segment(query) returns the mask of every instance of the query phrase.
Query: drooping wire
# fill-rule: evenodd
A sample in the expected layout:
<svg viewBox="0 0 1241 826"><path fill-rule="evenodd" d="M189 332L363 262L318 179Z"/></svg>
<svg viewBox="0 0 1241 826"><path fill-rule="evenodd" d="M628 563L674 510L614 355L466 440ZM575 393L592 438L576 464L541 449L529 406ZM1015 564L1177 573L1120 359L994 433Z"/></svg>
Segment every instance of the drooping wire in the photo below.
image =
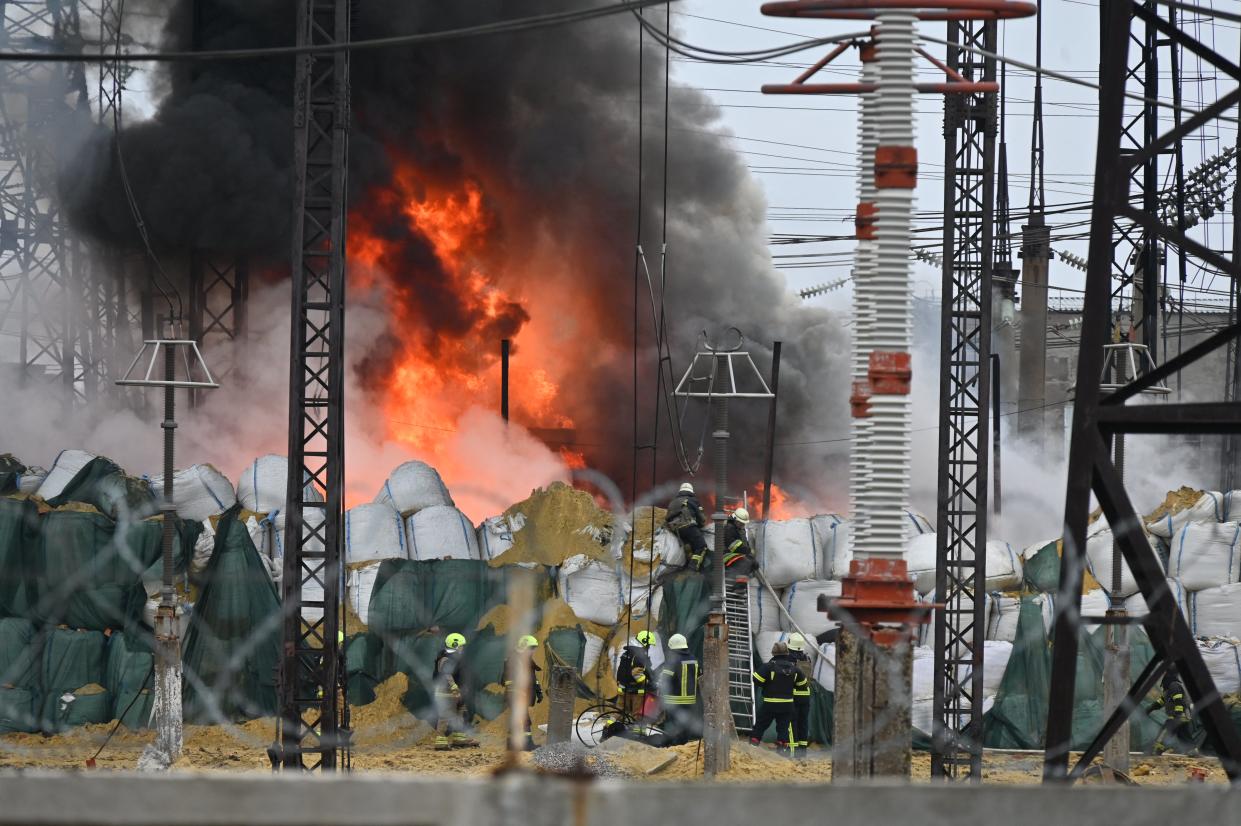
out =
<svg viewBox="0 0 1241 826"><path fill-rule="evenodd" d="M640 11L635 13L639 20L638 41L638 76L637 181L637 190L632 325L633 344L632 363L632 382L633 386L632 407L632 443L628 594L626 617L626 646L631 634L636 538L638 455L639 451L638 412L638 393L639 311L639 268L643 263L642 248L644 208L644 160L645 120L644 116L645 56L645 32Z"/></svg>
<svg viewBox="0 0 1241 826"><path fill-rule="evenodd" d="M183 317L184 306L180 293L165 271L151 244L147 229L130 182L122 148L122 108L118 101L113 107L113 141L122 187L129 210L140 238L159 278L150 280L168 304L172 322L179 322ZM117 85L121 83L119 68L122 56L124 10L125 0L118 0L116 26L115 58L117 69L115 73ZM172 295L158 282L162 279L166 283ZM175 295L175 307L172 299Z"/></svg>

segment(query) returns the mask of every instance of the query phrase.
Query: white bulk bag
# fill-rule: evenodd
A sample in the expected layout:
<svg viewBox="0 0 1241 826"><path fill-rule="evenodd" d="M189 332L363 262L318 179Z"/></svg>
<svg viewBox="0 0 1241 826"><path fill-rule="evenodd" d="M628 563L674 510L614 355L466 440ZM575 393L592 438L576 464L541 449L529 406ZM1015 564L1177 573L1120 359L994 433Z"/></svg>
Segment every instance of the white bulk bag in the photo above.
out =
<svg viewBox="0 0 1241 826"><path fill-rule="evenodd" d="M916 591L924 595L935 589L936 564L936 534L932 533L917 534L906 544L905 557L909 574L914 578Z"/></svg>
<svg viewBox="0 0 1241 826"><path fill-rule="evenodd" d="M439 474L434 468L420 461L408 461L396 468L386 481L374 500L377 503L385 503L393 507L404 515L409 516L423 509L435 506L453 506L454 502Z"/></svg>
<svg viewBox="0 0 1241 826"><path fill-rule="evenodd" d="M1197 639L1198 649L1207 667L1220 694L1225 695L1241 692L1241 641L1229 638Z"/></svg>
<svg viewBox="0 0 1241 826"><path fill-rule="evenodd" d="M1241 570L1238 541L1241 536L1241 523L1231 522L1187 523L1170 541L1168 575L1179 579L1188 591L1198 591L1238 581Z"/></svg>
<svg viewBox="0 0 1241 826"><path fill-rule="evenodd" d="M347 575L347 593L350 606L354 612L364 624L369 625L369 604L381 563L376 562L351 569Z"/></svg>
<svg viewBox="0 0 1241 826"><path fill-rule="evenodd" d="M406 548L405 525L400 513L386 504L366 503L350 509L345 513L345 542L347 563L354 564L392 558L403 559L410 558Z"/></svg>
<svg viewBox="0 0 1241 826"><path fill-rule="evenodd" d="M1020 556L1010 543L990 539L986 544L987 554L985 577L987 591L1002 591L1019 588L1023 581L1023 566Z"/></svg>
<svg viewBox="0 0 1241 826"><path fill-rule="evenodd" d="M820 567L822 578L840 579L847 575L852 555L850 532L851 524L835 513L812 517L811 521L817 544L824 559Z"/></svg>
<svg viewBox="0 0 1241 826"><path fill-rule="evenodd" d="M685 565L687 560L683 544L675 533L660 527L656 532L654 538L656 556L660 558L665 566L672 567L680 567ZM714 537L713 531L711 537L712 541Z"/></svg>
<svg viewBox="0 0 1241 826"><path fill-rule="evenodd" d="M782 629L791 632L799 631L811 637L808 641L811 646L816 644L813 638L840 625L826 614L818 609L818 596L840 597L842 584L833 580L807 580L794 583L784 590L782 602L793 620L792 624L782 613Z"/></svg>
<svg viewBox="0 0 1241 826"><path fill-rule="evenodd" d="M1190 615L1193 634L1200 637L1224 637L1241 638L1241 584L1236 583L1203 590L1192 594Z"/></svg>
<svg viewBox="0 0 1241 826"><path fill-rule="evenodd" d="M53 498L61 494L74 477L88 464L98 456L85 450L70 449L61 451L58 455L51 469L46 475L37 488L37 495L45 500Z"/></svg>
<svg viewBox="0 0 1241 826"><path fill-rule="evenodd" d="M1020 595L1009 595L998 592L990 593L988 609L988 621L985 636L987 640L1006 641L1010 642L1015 641L1022 600Z"/></svg>
<svg viewBox="0 0 1241 826"><path fill-rule="evenodd" d="M614 564L602 563L583 554L579 554L569 558L560 566L558 574L558 586L561 597L579 619L603 625L612 626L618 624L624 605L621 579Z"/></svg>
<svg viewBox="0 0 1241 826"><path fill-rule="evenodd" d="M245 509L260 513L267 513L285 509L288 481L288 459L284 456L270 454L257 458L240 476L237 486L237 501L240 501ZM307 501L322 502L323 498L316 488L307 480L303 495Z"/></svg>
<svg viewBox="0 0 1241 826"><path fill-rule="evenodd" d="M18 488L20 493L30 495L36 494L48 474L48 470L38 467L28 467L26 471L19 476L18 481Z"/></svg>
<svg viewBox="0 0 1241 826"><path fill-rule="evenodd" d="M781 521L768 520L759 524L756 534L755 552L757 561L764 575L774 588L782 588L796 581L807 579L824 579L830 577L830 570L826 566L828 561L821 552L810 519L801 518Z"/></svg>
<svg viewBox="0 0 1241 826"><path fill-rule="evenodd" d="M437 505L421 509L406 520L406 544L410 560L464 559L480 560L480 555L473 526L459 510L450 505Z"/></svg>
<svg viewBox="0 0 1241 826"><path fill-rule="evenodd" d="M173 481L173 501L177 514L183 519L200 522L225 511L237 503L237 496L232 483L218 470L210 464L196 464L187 468L175 471ZM150 484L156 496L162 499L164 479L162 474L151 477Z"/></svg>
<svg viewBox="0 0 1241 826"><path fill-rule="evenodd" d="M1189 595L1186 588L1177 579L1169 578L1165 581L1173 596L1178 607L1188 620L1189 603ZM1142 616L1149 613L1147 602L1142 594L1138 592L1126 598L1124 602L1124 606L1127 613L1132 616Z"/></svg>
<svg viewBox="0 0 1241 826"><path fill-rule="evenodd" d="M626 570L621 571L621 583L622 597L630 609L631 618L645 618L649 609L652 613L652 619L658 620L662 605L662 588L657 583L663 568L655 570L655 576L651 578L643 575L636 575L631 581ZM651 585L655 586L652 590Z"/></svg>
<svg viewBox="0 0 1241 826"><path fill-rule="evenodd" d="M591 682L585 678L594 673L603 651L604 639L590 632L584 632L585 640L583 650L583 660L581 674L584 681ZM544 679L549 678L550 674L543 674Z"/></svg>
<svg viewBox="0 0 1241 826"><path fill-rule="evenodd" d="M777 597L773 597L772 592L758 582L756 578L751 578L748 588L750 611L750 628L751 634L762 632L774 632L782 630L783 624L780 608L777 602Z"/></svg>
<svg viewBox="0 0 1241 826"><path fill-rule="evenodd" d="M1203 493L1193 506L1174 514L1169 514L1148 524L1148 531L1155 536L1167 540L1177 534L1186 524L1218 522L1223 521L1227 518L1225 498L1221 493L1208 491Z"/></svg>
<svg viewBox="0 0 1241 826"><path fill-rule="evenodd" d="M252 516L246 523L252 539L269 563L273 579L277 584L281 581L287 542L286 530L287 524L287 513L280 509L257 522ZM322 552L324 548L322 527L326 520L325 510L321 508L304 508L303 513L303 534L306 538L303 547L314 552Z"/></svg>
<svg viewBox="0 0 1241 826"><path fill-rule="evenodd" d="M835 692L835 667L836 643L827 643L819 646L820 657L813 657L812 678L828 691Z"/></svg>
<svg viewBox="0 0 1241 826"><path fill-rule="evenodd" d="M771 651L773 646L778 642L787 642L790 635L786 632L780 631L765 631L754 634L755 651L759 662L764 663L768 662L772 657Z"/></svg>
<svg viewBox="0 0 1241 826"><path fill-rule="evenodd" d="M1111 593L1112 583L1113 534L1109 529L1100 529L1087 539L1087 565L1091 574L1107 592ZM1122 558L1121 594L1126 597L1138 591L1138 587L1127 561ZM1162 561L1157 542L1153 537L1147 536L1146 539L1156 558Z"/></svg>
<svg viewBox="0 0 1241 826"><path fill-rule="evenodd" d="M482 560L490 561L500 557L514 545L514 534L525 526L525 515L519 512L510 516L500 515L487 518L477 529L477 540Z"/></svg>

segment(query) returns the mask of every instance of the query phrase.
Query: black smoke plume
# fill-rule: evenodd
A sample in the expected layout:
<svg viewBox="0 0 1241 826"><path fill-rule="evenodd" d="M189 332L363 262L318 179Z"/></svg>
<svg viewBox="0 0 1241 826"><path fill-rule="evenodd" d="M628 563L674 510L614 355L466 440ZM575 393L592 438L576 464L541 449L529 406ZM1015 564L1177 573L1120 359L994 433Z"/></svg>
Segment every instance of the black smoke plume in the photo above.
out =
<svg viewBox="0 0 1241 826"><path fill-rule="evenodd" d="M531 317L561 309L532 303L510 309L500 325L471 324L476 309L442 286L443 275L426 242L403 221L388 220L374 194L407 161L433 181L468 177L490 183L486 196L495 221L495 248L519 256L534 243L560 250L573 271L555 282L556 290L585 296L592 313L565 321L564 359L575 368L561 383L561 395L588 461L630 490L633 457L633 315L638 174L638 24L627 14L599 21L526 33L354 54L352 66L351 209L364 223L403 245L399 272L393 272L412 329L390 330L370 352L351 354L355 369L380 376L403 336L479 336L474 355L480 368L494 365L496 349L490 335L512 335ZM675 369L682 372L702 330L716 336L734 325L742 331L759 367L769 369L771 341L784 341L776 482L822 505L843 506L845 443L818 444L847 432L847 339L837 318L825 311L803 306L772 267L766 244L765 199L740 158L719 135L718 111L703 94L673 85L668 128L667 289L664 299ZM157 249L246 252L278 271L289 254L292 67L288 60L180 65L162 78L168 89L153 119L126 127L120 138L136 197ZM284 0L172 0L147 6L166 15L165 47L217 49L288 44L294 35L294 4ZM445 3L358 0L353 37L361 39L460 27L517 16L581 8L581 0L478 1ZM64 183L73 222L95 237L132 247L138 245L106 128L69 169ZM663 236L664 53L646 38L643 242L656 279ZM762 473L766 404L742 400L733 404L733 482L753 490ZM645 281L639 293L638 443L652 440L656 354ZM660 480L679 477L666 420L660 429ZM695 455L704 424L700 403L684 416L687 451ZM641 459L639 488L650 481L650 458ZM663 12L647 12L662 26Z"/></svg>

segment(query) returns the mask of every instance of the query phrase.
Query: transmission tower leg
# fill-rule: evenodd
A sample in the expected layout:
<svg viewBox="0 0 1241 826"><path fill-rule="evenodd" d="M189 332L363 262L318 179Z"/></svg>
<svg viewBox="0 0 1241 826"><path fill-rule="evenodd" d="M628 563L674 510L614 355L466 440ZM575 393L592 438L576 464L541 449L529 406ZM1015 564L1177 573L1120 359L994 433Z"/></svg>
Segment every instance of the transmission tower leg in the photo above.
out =
<svg viewBox="0 0 1241 826"><path fill-rule="evenodd" d="M284 622L279 694L281 712L272 759L287 768L335 770L348 762L347 708L341 671L343 479L344 469L344 312L349 104L349 52L340 49L324 56L302 55L297 62L295 101L295 194L292 261L293 299L286 543L282 587ZM349 42L351 0L301 0L298 11L298 45L332 46Z"/></svg>

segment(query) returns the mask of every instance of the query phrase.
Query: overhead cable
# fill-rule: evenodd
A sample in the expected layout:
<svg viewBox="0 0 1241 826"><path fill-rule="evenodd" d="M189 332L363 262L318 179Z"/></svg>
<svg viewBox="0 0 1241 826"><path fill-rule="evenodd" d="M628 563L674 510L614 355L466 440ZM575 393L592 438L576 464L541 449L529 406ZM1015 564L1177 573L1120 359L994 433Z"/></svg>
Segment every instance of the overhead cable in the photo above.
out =
<svg viewBox="0 0 1241 826"><path fill-rule="evenodd" d="M126 62L180 62L244 60L370 50L450 41L492 35L516 33L588 21L678 0L624 0L615 4L590 9L546 14L438 31L335 43L251 48L247 49L124 53ZM0 51L0 61L91 63L111 62L115 56L72 53Z"/></svg>

